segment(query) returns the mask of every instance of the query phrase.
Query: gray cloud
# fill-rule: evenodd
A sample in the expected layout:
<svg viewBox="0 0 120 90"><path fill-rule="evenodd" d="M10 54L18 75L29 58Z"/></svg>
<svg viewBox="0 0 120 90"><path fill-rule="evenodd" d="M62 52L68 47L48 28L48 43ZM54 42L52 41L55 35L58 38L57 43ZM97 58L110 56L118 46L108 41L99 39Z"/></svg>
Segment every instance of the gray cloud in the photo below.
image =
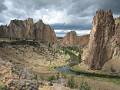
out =
<svg viewBox="0 0 120 90"><path fill-rule="evenodd" d="M22 8L26 10L29 10L27 9L32 10L38 10L44 8L49 9L50 8L59 9L63 9L63 8L66 3L64 2L67 0L9 0L13 2L14 6L14 7L18 8Z"/></svg>
<svg viewBox="0 0 120 90"><path fill-rule="evenodd" d="M68 10L68 14L76 15L80 16L84 16L89 15L87 14L91 15L89 13L93 10L88 11L89 7L91 10L93 5L93 0L76 0L74 3L74 0L71 2L73 2L71 6ZM86 14L87 15L85 15L85 14Z"/></svg>
<svg viewBox="0 0 120 90"><path fill-rule="evenodd" d="M48 16L49 13L47 12L50 12L54 10L55 11L63 11L67 5L69 3L65 3L66 0L3 0L5 1L1 0L0 7L0 15L2 18L0 21L0 23L8 23L9 20L16 18L19 19L24 19L30 17L32 17L36 19L36 18L39 19L46 15ZM3 20L7 20L7 21L3 21ZM70 1L72 0L68 0ZM37 16L36 14L37 12ZM39 17L38 15L39 13ZM4 12L1 12L2 11Z"/></svg>
<svg viewBox="0 0 120 90"><path fill-rule="evenodd" d="M105 10L111 9L112 10L114 14L120 14L120 0L101 0L103 1L99 0L73 0L73 3L71 8L69 8L68 13L73 15L82 16L93 16L95 14L96 10L101 9L107 9Z"/></svg>
<svg viewBox="0 0 120 90"><path fill-rule="evenodd" d="M96 0L95 0L98 6L98 8L107 9L111 9L114 13L115 14L120 14L120 0L105 0L102 2L99 0L99 2Z"/></svg>
<svg viewBox="0 0 120 90"><path fill-rule="evenodd" d="M4 10L8 8L3 4L4 0L0 0L0 13Z"/></svg>

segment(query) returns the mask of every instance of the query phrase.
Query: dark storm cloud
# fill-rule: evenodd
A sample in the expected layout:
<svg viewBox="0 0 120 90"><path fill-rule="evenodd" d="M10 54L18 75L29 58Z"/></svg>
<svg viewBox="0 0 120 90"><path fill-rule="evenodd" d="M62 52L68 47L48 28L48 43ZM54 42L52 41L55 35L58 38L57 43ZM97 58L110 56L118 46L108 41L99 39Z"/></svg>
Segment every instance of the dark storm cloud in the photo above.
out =
<svg viewBox="0 0 120 90"><path fill-rule="evenodd" d="M23 8L27 10L29 10L33 9L33 10L45 8L49 9L50 8L59 9L63 9L64 5L65 3L66 5L65 1L67 0L10 0L15 4L13 5L17 8Z"/></svg>
<svg viewBox="0 0 120 90"><path fill-rule="evenodd" d="M3 4L4 0L0 0L0 13L4 10L8 8Z"/></svg>
<svg viewBox="0 0 120 90"><path fill-rule="evenodd" d="M13 4L14 8L20 9L24 9L26 12L30 12L35 10L39 10L43 8L50 9L52 8L56 10L59 9L63 10L65 9L67 11L68 15L71 15L79 17L92 16L93 16L96 10L99 9L103 8L104 9L112 9L115 14L119 14L120 12L120 0L103 0L105 1L101 0L103 1L99 0L6 0L6 2L11 2ZM3 4L4 0L0 0L1 4L0 2L0 12L6 9L6 6ZM13 13L13 15L16 15L18 17L20 13L18 12L14 12L14 10L9 13Z"/></svg>
<svg viewBox="0 0 120 90"><path fill-rule="evenodd" d="M37 15L35 15L37 11L37 9L40 14L38 18L39 20L40 18L40 16L43 17L40 15L45 14L43 15L48 15L47 10L49 11L49 14L52 10L57 11L61 11L65 10L65 7L68 6L68 3L64 2L67 0L0 0L1 2L0 1L0 16L3 18L4 18L4 20L8 20L16 18L19 19L25 19L27 17L37 18L38 14L37 12ZM4 21L5 22L0 22L1 23L7 22L9 21ZM69 2L72 0L67 1ZM1 11L5 11L3 12L1 12ZM3 19L2 20L0 20L1 21L3 21Z"/></svg>
<svg viewBox="0 0 120 90"><path fill-rule="evenodd" d="M93 0L72 0L73 3L71 3L71 7L68 9L68 14L77 15L77 16L84 16L85 15L85 16L89 14L90 15L89 13L93 10L90 10L88 11L89 8L92 8L93 5ZM75 2L74 1L75 1ZM85 14L86 14L86 15Z"/></svg>
<svg viewBox="0 0 120 90"><path fill-rule="evenodd" d="M98 8L107 9L111 9L114 13L115 14L120 14L120 0L104 0L103 2L99 0L99 2L96 0L96 2L98 6Z"/></svg>
<svg viewBox="0 0 120 90"><path fill-rule="evenodd" d="M96 10L101 9L107 9L105 10L111 9L112 10L114 14L120 14L120 0L75 0L71 1L73 2L71 7L69 8L68 13L73 15L82 16L91 16L89 15L93 16L95 14Z"/></svg>
<svg viewBox="0 0 120 90"><path fill-rule="evenodd" d="M83 30L86 29L84 30L91 29L92 26L89 24L84 25L82 24L79 25L75 24L51 24L52 27L54 27L54 29L59 29L57 30L61 29L68 30L70 29L71 30L75 29L73 30L79 30L79 29Z"/></svg>

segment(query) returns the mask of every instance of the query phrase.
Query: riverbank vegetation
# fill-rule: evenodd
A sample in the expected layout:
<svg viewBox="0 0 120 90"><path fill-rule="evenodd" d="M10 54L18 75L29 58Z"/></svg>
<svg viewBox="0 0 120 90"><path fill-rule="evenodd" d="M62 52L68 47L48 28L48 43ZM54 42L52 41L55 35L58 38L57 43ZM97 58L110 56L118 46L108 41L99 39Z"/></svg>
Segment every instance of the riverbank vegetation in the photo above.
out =
<svg viewBox="0 0 120 90"><path fill-rule="evenodd" d="M119 89L120 81L120 77L115 75L110 75L102 72L98 70L94 71L86 69L89 71L84 70L80 67L79 66L82 60L81 58L82 50L82 48L80 51L79 47L76 51L76 48L67 47L63 47L62 49L66 55L69 55L70 57L70 59L72 55L73 58L75 58L70 60L72 61L76 61L77 58L79 61L75 66L75 64L72 66L70 66L70 71L72 72L71 75L69 71L67 74L66 70L64 74L64 72L61 72L65 77L68 81L67 84L68 87L73 88L79 88L79 90L119 90L120 88ZM73 57L74 56L76 57Z"/></svg>

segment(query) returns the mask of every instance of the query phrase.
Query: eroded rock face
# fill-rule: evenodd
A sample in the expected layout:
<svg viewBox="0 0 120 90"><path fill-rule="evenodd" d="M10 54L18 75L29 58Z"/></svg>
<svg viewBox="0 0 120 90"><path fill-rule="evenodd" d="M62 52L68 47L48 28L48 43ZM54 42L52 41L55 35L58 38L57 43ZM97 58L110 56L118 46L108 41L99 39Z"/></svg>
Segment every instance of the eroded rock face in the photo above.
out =
<svg viewBox="0 0 120 90"><path fill-rule="evenodd" d="M0 37L6 38L7 36L8 38L8 33L7 35L8 28L6 24L5 26L3 25L1 26L0 27Z"/></svg>
<svg viewBox="0 0 120 90"><path fill-rule="evenodd" d="M33 19L29 18L28 19L23 21L21 20L12 20L9 25L8 28L8 35L10 38L11 39L33 39L34 37L33 33L34 27Z"/></svg>
<svg viewBox="0 0 120 90"><path fill-rule="evenodd" d="M70 31L72 32L68 32L64 38L62 39L61 44L63 46L84 46L88 44L89 40L89 35L79 36L78 37L75 31Z"/></svg>
<svg viewBox="0 0 120 90"><path fill-rule="evenodd" d="M34 23L32 18L28 18L27 20L12 20L8 26L0 26L0 37L3 38L8 38L12 40L16 39L27 40L25 39L31 40L35 40L48 43L56 43L56 36L54 31L50 26L43 23L42 20L37 21L39 22Z"/></svg>
<svg viewBox="0 0 120 90"><path fill-rule="evenodd" d="M78 38L77 41L78 39L77 43L78 41L78 45L83 46L89 45L88 44L90 35L89 34L87 35L80 36L76 37Z"/></svg>
<svg viewBox="0 0 120 90"><path fill-rule="evenodd" d="M52 27L49 26L51 25L47 25L42 22L42 20L39 20L39 21L35 23L34 28L35 32L34 30L35 34L35 39L37 40L41 40L39 41L43 42L54 43L52 44L56 43L57 40L56 35Z"/></svg>
<svg viewBox="0 0 120 90"><path fill-rule="evenodd" d="M64 46L72 46L78 44L76 43L77 41L77 35L75 31L70 31L72 32L68 32L64 38L63 37L62 44Z"/></svg>
<svg viewBox="0 0 120 90"><path fill-rule="evenodd" d="M112 48L112 46L110 42L112 38L115 34L115 23L111 10L106 11L100 10L96 12L96 16L93 19L93 26L92 30L90 34L90 39L88 48L89 52L88 58L87 60L87 64L89 64L90 68L93 69L101 69L105 62L111 59L113 55L114 51Z"/></svg>

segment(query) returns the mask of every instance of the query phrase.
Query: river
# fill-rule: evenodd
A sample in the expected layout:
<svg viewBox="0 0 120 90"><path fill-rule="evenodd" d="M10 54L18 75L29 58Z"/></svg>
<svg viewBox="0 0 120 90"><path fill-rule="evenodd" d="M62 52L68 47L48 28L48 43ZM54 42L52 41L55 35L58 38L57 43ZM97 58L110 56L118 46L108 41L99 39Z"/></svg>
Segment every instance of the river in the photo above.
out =
<svg viewBox="0 0 120 90"><path fill-rule="evenodd" d="M61 73L64 73L77 76L82 76L93 77L106 78L111 78L112 80L112 78L116 79L120 79L120 76L116 75L112 75L102 74L95 73L83 72L77 72L73 70L70 69L72 68L68 65L65 66L57 67L56 70Z"/></svg>

